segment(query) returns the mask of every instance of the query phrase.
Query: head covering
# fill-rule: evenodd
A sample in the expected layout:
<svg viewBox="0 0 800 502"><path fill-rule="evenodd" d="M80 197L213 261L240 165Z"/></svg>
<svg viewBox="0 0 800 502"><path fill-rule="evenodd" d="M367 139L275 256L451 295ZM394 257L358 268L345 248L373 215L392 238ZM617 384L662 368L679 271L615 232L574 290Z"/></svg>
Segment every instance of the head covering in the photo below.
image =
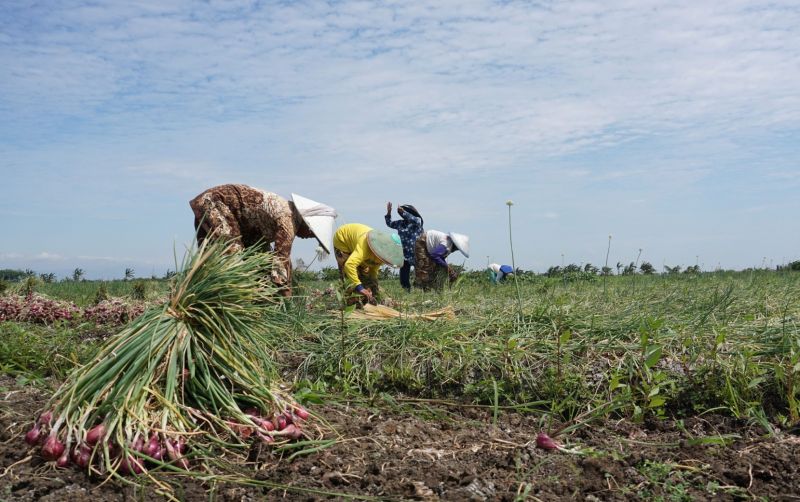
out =
<svg viewBox="0 0 800 502"><path fill-rule="evenodd" d="M450 232L448 235L457 249L466 257L469 258L469 240L468 236L454 232Z"/></svg>
<svg viewBox="0 0 800 502"><path fill-rule="evenodd" d="M380 259L385 263L397 267L402 265L404 260L402 246L387 234L376 230L372 230L367 233L367 242L371 251Z"/></svg>
<svg viewBox="0 0 800 502"><path fill-rule="evenodd" d="M514 273L514 271L512 267L508 265L501 265L499 269L502 273L506 275Z"/></svg>
<svg viewBox="0 0 800 502"><path fill-rule="evenodd" d="M418 211L413 205L409 204L404 204L399 207L404 210L421 219L424 227L424 219L423 219Z"/></svg>
<svg viewBox="0 0 800 502"><path fill-rule="evenodd" d="M292 193L292 200L299 214L327 253L330 253L333 248L332 243L334 220L337 216L335 209L299 195Z"/></svg>

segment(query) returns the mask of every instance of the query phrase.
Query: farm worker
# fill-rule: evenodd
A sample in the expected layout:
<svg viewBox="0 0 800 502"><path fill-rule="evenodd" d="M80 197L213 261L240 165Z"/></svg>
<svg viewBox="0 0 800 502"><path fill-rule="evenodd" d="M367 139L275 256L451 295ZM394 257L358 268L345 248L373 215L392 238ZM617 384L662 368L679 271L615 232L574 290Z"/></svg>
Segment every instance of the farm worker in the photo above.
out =
<svg viewBox="0 0 800 502"><path fill-rule="evenodd" d="M357 223L344 224L336 230L333 239L334 253L340 273L348 286L356 292L364 296L368 302L375 303L378 295L378 274L380 267L384 264L397 267L403 263L403 253L399 238L396 234L392 236L373 229L369 226Z"/></svg>
<svg viewBox="0 0 800 502"><path fill-rule="evenodd" d="M316 238L321 248L322 258L331 252L334 220L338 214L333 208L292 193L292 200L288 201L276 194L241 184L225 184L208 189L191 200L190 204L195 216L194 223L198 244L210 237L229 239L233 241L234 249L239 250L261 243L275 254L270 278L284 296L291 296L291 275L292 271L290 255L293 240L297 236L301 238Z"/></svg>
<svg viewBox="0 0 800 502"><path fill-rule="evenodd" d="M415 244L415 284L425 290L432 288L439 289L443 281L442 274L445 270L451 283L455 281L457 275L454 269L446 263L446 257L458 249L465 257L469 257L469 236L453 232L447 233L435 230L428 230L421 233Z"/></svg>
<svg viewBox="0 0 800 502"><path fill-rule="evenodd" d="M410 280L410 268L415 265L415 257L414 246L417 239L423 231L423 220L420 214L414 206L409 204L401 205L397 208L397 212L401 219L392 221L391 216L392 203L387 201L387 212L385 216L386 225L397 230L402 244L404 261L400 271L400 279L401 285L406 291L410 291L411 287Z"/></svg>
<svg viewBox="0 0 800 502"><path fill-rule="evenodd" d="M495 284L505 281L506 277L514 274L513 268L508 265L500 265L495 263L491 263L488 267L488 271L491 281Z"/></svg>

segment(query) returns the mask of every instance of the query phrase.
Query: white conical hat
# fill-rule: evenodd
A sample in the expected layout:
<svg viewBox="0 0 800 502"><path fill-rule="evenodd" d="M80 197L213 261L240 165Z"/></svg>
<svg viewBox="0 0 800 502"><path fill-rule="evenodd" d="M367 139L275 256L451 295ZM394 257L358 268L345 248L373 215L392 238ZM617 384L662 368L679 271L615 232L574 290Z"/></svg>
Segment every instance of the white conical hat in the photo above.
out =
<svg viewBox="0 0 800 502"><path fill-rule="evenodd" d="M292 200L298 212L327 253L331 253L333 248L332 244L334 228L334 220L337 216L336 211L331 207L293 193L292 194Z"/></svg>
<svg viewBox="0 0 800 502"><path fill-rule="evenodd" d="M451 232L448 234L457 249L462 252L463 255L468 258L469 256L469 239L467 235Z"/></svg>

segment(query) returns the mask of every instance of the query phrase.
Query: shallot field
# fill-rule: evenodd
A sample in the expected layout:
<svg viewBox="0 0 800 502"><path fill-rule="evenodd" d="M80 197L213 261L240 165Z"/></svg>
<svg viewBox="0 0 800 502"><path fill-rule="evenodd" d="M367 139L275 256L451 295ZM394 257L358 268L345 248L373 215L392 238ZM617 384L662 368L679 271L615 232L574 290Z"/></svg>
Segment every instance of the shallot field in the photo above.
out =
<svg viewBox="0 0 800 502"><path fill-rule="evenodd" d="M337 272L295 273L294 297L270 304L270 321L254 336L281 386L273 391L289 403L285 416L304 428L299 440L259 440L257 427L235 440L244 447L231 448L229 440L187 448L179 465L141 460L140 472L88 471L68 460L59 467L36 440L26 441L60 387L77 368L95 365L107 341L177 295L172 279L7 283L0 304L0 500L421 500L797 500L800 486L800 272L785 270L612 275L576 274L548 277L528 273L495 285L481 272L463 272L456 282L440 291L403 291L396 276L381 276L381 301L399 314L367 319L344 299ZM188 383L189 371L168 376ZM113 443L104 450L107 459L114 459ZM183 318L168 308L169 320ZM300 409L311 416L299 420Z"/></svg>

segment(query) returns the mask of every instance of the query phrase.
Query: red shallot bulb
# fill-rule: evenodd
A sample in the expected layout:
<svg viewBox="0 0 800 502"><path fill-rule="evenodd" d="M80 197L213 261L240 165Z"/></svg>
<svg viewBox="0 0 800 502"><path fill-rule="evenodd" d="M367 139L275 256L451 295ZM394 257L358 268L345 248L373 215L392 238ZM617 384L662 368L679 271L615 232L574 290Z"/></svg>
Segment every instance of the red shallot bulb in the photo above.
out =
<svg viewBox="0 0 800 502"><path fill-rule="evenodd" d="M538 433L536 440L536 447L547 450L556 450L560 449L560 445L559 445L551 438L547 434L543 433Z"/></svg>
<svg viewBox="0 0 800 502"><path fill-rule="evenodd" d="M65 448L63 444L58 439L54 434L50 434L46 440L42 448L42 456L47 460L55 460L59 458L63 453Z"/></svg>
<svg viewBox="0 0 800 502"><path fill-rule="evenodd" d="M37 444L41 436L41 429L39 424L37 422L31 430L26 433L25 438L26 443L32 446Z"/></svg>
<svg viewBox="0 0 800 502"><path fill-rule="evenodd" d="M86 443L92 446L96 445L105 435L105 426L102 424L100 424L95 426L89 430L86 436Z"/></svg>

